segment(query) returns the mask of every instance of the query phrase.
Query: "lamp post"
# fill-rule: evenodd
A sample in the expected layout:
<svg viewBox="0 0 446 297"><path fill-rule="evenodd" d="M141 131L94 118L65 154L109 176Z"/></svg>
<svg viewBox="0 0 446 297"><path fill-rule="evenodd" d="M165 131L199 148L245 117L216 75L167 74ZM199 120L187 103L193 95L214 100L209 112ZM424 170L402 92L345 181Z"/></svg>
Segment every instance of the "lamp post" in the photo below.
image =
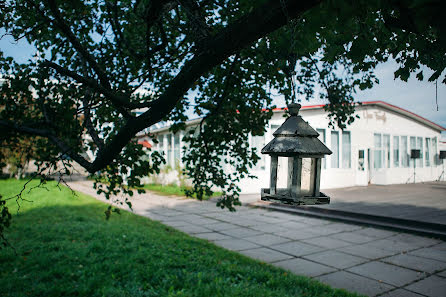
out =
<svg viewBox="0 0 446 297"><path fill-rule="evenodd" d="M268 201L276 201L283 203L295 205L328 204L331 198L320 192L321 162L323 157L332 153L318 138L319 134L306 122L302 118L298 113L302 105L295 103L287 105L290 115L280 127L273 133L274 137L262 150L262 154L267 154L271 156L270 187L261 189L261 199ZM288 158L288 177L287 188L277 188L277 170L279 158Z"/></svg>

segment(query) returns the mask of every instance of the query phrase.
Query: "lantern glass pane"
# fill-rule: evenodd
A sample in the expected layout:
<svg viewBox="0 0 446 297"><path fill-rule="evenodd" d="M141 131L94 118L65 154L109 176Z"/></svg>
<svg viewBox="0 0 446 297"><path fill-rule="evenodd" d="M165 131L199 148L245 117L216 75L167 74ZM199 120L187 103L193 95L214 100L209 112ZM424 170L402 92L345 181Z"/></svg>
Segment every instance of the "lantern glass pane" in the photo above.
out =
<svg viewBox="0 0 446 297"><path fill-rule="evenodd" d="M287 188L288 168L288 158L286 157L278 157L277 179L277 188Z"/></svg>
<svg viewBox="0 0 446 297"><path fill-rule="evenodd" d="M314 160L310 158L303 158L302 161L301 185L301 196L311 196L310 192L311 192L312 187L313 187L311 178L312 174L312 164Z"/></svg>

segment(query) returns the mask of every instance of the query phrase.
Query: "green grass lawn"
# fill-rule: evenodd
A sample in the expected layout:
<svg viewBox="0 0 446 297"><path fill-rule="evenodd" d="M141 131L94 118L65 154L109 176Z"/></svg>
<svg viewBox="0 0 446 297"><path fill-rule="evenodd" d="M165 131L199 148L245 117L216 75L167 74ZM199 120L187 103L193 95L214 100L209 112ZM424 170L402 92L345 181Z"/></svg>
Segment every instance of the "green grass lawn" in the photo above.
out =
<svg viewBox="0 0 446 297"><path fill-rule="evenodd" d="M186 188L178 186L173 184L169 185L153 184L144 184L144 189L151 191L152 191L161 195L166 195L171 196L169 195L180 196L186 196L185 192ZM203 198L206 200L210 198L215 197L221 196L222 192L214 192L211 197L207 196Z"/></svg>
<svg viewBox="0 0 446 297"><path fill-rule="evenodd" d="M46 189L36 189L25 197L33 203L23 202L19 214L15 202L8 203L14 214L12 224L6 235L10 242L17 250L16 256L11 248L0 250L0 296L222 296L356 296L344 291L336 290L305 277L300 277L216 246L203 240L194 238L152 220L123 211L122 215L113 215L107 222L104 218L105 204L83 194L73 195L66 187L59 191L51 181ZM0 180L0 194L7 197L17 193L24 181Z"/></svg>

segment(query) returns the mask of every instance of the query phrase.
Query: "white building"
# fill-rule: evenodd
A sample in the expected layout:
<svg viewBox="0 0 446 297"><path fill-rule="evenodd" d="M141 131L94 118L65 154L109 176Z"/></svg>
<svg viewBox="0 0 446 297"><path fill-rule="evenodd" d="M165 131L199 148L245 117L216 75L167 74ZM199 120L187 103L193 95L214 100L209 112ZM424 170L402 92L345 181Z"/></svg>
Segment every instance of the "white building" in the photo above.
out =
<svg viewBox="0 0 446 297"><path fill-rule="evenodd" d="M369 101L357 106L355 113L361 117L356 120L344 130L329 128L329 121L322 105L308 106L303 106L300 111L301 117L320 133L320 139L332 150L333 154L325 158L322 165L321 189L357 186L366 186L370 184L386 185L391 184L400 184L414 181L414 169L416 174L415 182L433 181L438 179L442 169L441 163L438 159L441 132L446 129L414 113L382 101ZM155 145L155 149L163 151L171 168L175 168L175 164L181 166L182 144L182 133L173 135L168 126L150 132L158 136L159 143ZM270 163L269 156L262 155L260 160L252 172L259 179L247 179L239 183L243 193L259 193L262 186L269 184L269 169ZM250 136L250 144L260 152L261 148L272 139L272 133L284 122L283 109L276 109L264 136ZM278 181L278 187L285 187L286 181L286 170L287 164L279 162ZM410 149L421 149L421 158L416 160L410 159ZM174 182L176 178L176 173L172 173L165 176L164 182ZM200 118L187 123L188 127L199 124Z"/></svg>

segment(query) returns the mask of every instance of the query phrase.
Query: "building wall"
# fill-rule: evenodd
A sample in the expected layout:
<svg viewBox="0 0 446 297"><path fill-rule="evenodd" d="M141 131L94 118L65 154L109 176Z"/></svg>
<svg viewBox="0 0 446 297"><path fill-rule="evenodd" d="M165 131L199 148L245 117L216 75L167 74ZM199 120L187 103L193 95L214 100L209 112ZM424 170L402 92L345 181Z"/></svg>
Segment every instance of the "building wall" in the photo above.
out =
<svg viewBox="0 0 446 297"><path fill-rule="evenodd" d="M343 131L339 129L329 128L329 121L324 110L320 108L308 109L302 109L300 113L307 122L321 134L320 138L334 153L323 160L323 166L321 178L321 189L357 186L365 186L370 183L381 185L413 182L414 170L413 159L403 165L404 157L410 155L411 143L411 137L415 139L415 148L422 148L422 158L416 161L415 176L415 182L435 181L441 173L441 168L438 158L440 132L401 114L376 105L357 107L355 113L361 117ZM260 193L260 188L269 186L270 166L270 157L263 155L256 167L251 172L258 179L246 179L239 183L243 193ZM283 111L279 111L274 114L263 137L250 137L250 144L259 150L273 138L272 133L284 122ZM168 159L168 164L173 165L178 159L172 155L176 148L173 134L164 132L159 135L164 139L162 147ZM279 158L278 179L278 187L285 187L286 181L287 161L283 158ZM403 137L407 137L407 146L404 151L403 142ZM166 141L171 138L172 146L171 148ZM338 146L334 145L338 138ZM360 151L364 153L360 159ZM338 158L334 157L337 150ZM395 151L396 144L399 150ZM325 132L325 142L323 137Z"/></svg>

